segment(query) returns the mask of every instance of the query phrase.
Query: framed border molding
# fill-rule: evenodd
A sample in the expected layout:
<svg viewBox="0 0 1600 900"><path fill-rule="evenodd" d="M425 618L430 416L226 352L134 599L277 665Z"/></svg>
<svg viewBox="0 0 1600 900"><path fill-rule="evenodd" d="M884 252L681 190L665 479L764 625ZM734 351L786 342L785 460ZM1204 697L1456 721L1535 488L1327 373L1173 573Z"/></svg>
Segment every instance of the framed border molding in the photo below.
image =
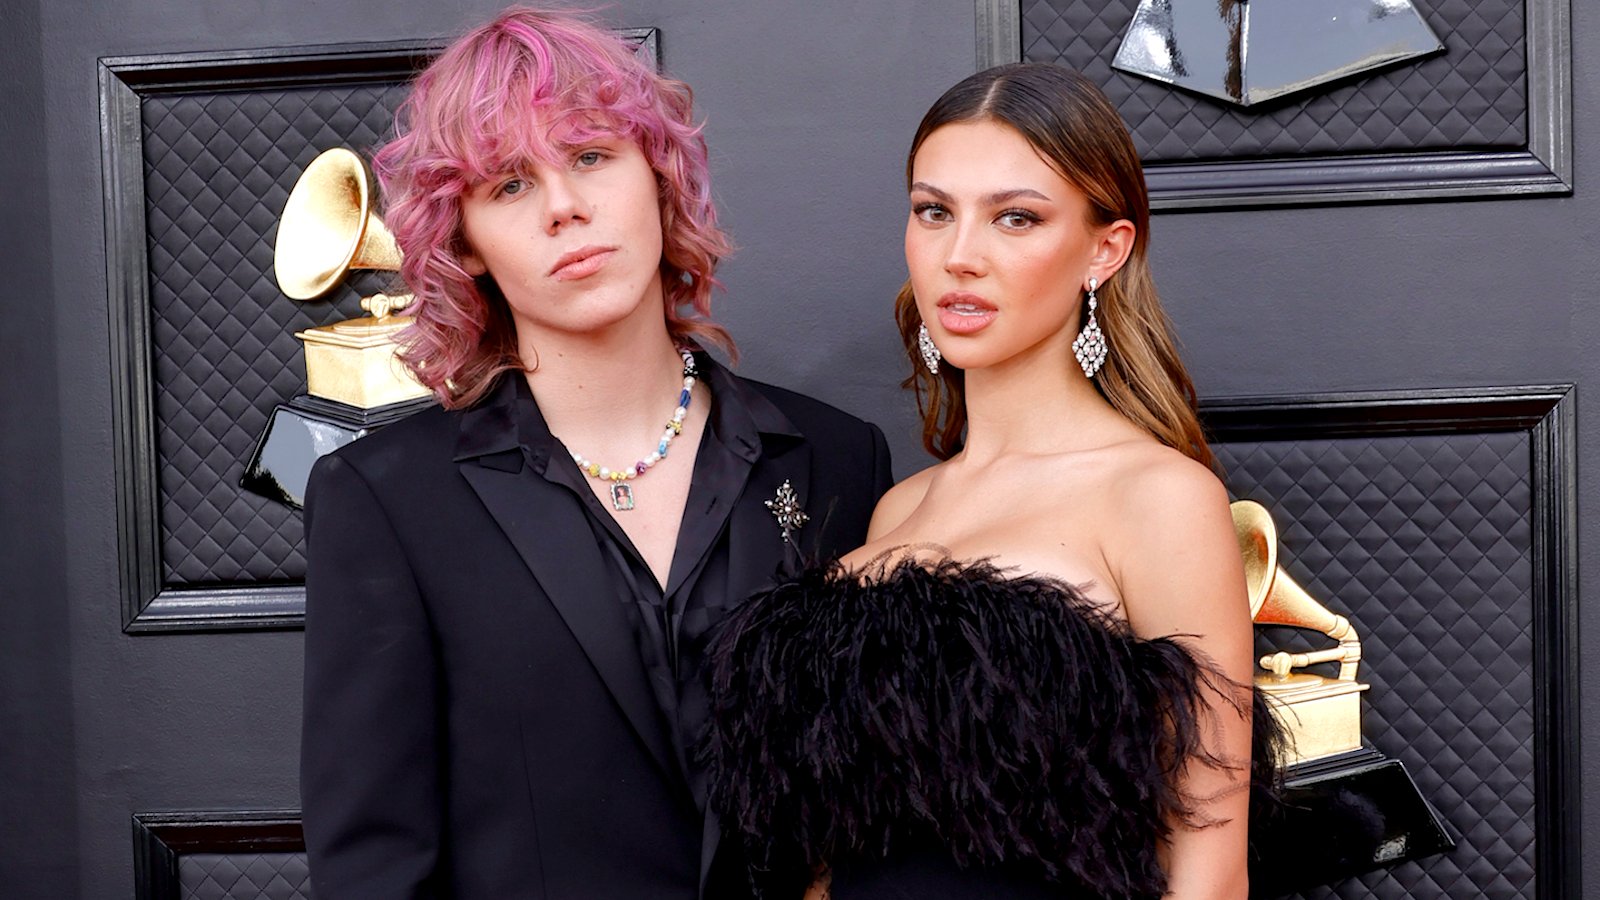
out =
<svg viewBox="0 0 1600 900"><path fill-rule="evenodd" d="M196 811L134 814L132 825L134 856L135 900L179 900L181 893L179 874L179 856L192 853L293 853L305 850L299 810L222 812Z"/></svg>
<svg viewBox="0 0 1600 900"><path fill-rule="evenodd" d="M141 108L145 98L157 95L297 86L359 84L408 79L438 51L439 44L415 42L106 58L99 61L99 82L114 415L118 529L124 630L128 633L286 627L297 625L303 618L304 590L293 586L175 588L164 584L154 401L155 396Z"/></svg>
<svg viewBox="0 0 1600 900"><path fill-rule="evenodd" d="M1534 783L1535 897L1539 900L1577 900L1581 895L1581 865L1579 653L1577 638L1577 508L1575 400L1573 384L1500 388L1333 394L1219 399L1201 404L1201 416L1209 437L1216 442L1461 433L1526 432L1530 443Z"/></svg>
<svg viewBox="0 0 1600 900"><path fill-rule="evenodd" d="M1153 210L1205 210L1246 207L1568 194L1573 191L1573 144L1571 118L1571 0L1526 0L1527 147L1520 150L1455 152L1422 151L1355 155L1146 165L1145 173ZM975 0L977 69L1022 60L1020 0Z"/></svg>
<svg viewBox="0 0 1600 900"><path fill-rule="evenodd" d="M242 585L179 587L164 583L152 351L151 295L141 112L145 98L164 95L354 85L408 80L444 48L442 41L430 40L101 58L98 69L107 280L109 303L117 521L123 629L129 633L145 633L296 628L303 624L304 590L302 585ZM644 27L617 30L656 66L660 61L660 29Z"/></svg>

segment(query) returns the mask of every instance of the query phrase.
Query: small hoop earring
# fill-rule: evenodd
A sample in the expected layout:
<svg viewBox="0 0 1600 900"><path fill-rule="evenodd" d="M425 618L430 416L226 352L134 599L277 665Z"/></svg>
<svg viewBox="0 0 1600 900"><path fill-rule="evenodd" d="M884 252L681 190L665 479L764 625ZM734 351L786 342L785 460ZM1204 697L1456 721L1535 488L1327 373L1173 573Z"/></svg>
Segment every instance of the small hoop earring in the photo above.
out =
<svg viewBox="0 0 1600 900"><path fill-rule="evenodd" d="M918 338L918 348L922 359L929 372L936 375L939 369L939 364L942 358L942 354L932 340L925 323L919 324Z"/></svg>
<svg viewBox="0 0 1600 900"><path fill-rule="evenodd" d="M1092 379L1102 367L1107 357L1108 349L1104 335L1098 324L1096 314L1097 305L1096 290L1099 282L1094 277L1090 277L1087 298L1088 320L1073 343L1073 351L1086 377Z"/></svg>

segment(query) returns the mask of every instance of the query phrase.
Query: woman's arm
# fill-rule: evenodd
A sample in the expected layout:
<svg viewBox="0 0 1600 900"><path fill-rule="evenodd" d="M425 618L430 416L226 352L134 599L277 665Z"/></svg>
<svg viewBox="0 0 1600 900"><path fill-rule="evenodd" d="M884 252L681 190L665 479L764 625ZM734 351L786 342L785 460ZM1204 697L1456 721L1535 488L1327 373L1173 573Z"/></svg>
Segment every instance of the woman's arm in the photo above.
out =
<svg viewBox="0 0 1600 900"><path fill-rule="evenodd" d="M442 800L438 767L438 683L433 639L409 563L385 512L361 475L340 457L327 455L316 464L308 486L306 515L308 559L301 787L306 846L319 897L419 899L443 896L435 876L441 841Z"/></svg>
<svg viewBox="0 0 1600 900"><path fill-rule="evenodd" d="M1113 565L1133 632L1145 639L1171 635L1209 660L1240 688L1234 696L1224 696L1213 685L1201 689L1211 715L1203 718L1205 751L1230 763L1222 768L1195 759L1187 766L1179 786L1192 801L1197 820L1216 823L1202 828L1176 821L1163 857L1172 898L1179 900L1245 900L1248 889L1247 856L1251 729L1248 687L1252 679L1253 637L1244 573L1225 490L1215 476L1198 464L1175 456L1129 480L1124 506L1129 513L1117 523Z"/></svg>

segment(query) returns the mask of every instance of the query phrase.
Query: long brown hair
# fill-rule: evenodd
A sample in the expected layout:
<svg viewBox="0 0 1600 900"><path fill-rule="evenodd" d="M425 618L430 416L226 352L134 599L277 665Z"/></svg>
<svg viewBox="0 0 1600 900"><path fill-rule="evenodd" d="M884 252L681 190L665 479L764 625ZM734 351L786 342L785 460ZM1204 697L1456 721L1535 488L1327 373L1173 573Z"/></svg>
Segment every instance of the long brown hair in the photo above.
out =
<svg viewBox="0 0 1600 900"><path fill-rule="evenodd" d="M1097 317L1109 348L1107 360L1093 381L1099 391L1117 411L1162 442L1211 467L1215 463L1197 417L1195 388L1179 357L1169 321L1160 304L1147 261L1149 205L1141 164L1126 126L1099 88L1075 71L1048 64L1012 64L992 68L969 77L947 91L925 115L914 138L905 168L909 190L916 153L929 135L946 124L978 120L996 121L1015 129L1061 175L1088 199L1092 227L1105 227L1122 218L1135 225L1135 241L1125 265L1097 289ZM961 449L966 425L963 371L945 364L935 376L921 362L917 339L921 322L909 280L896 298L896 317L914 373L902 385L914 389L923 422L923 444L937 459L948 459Z"/></svg>

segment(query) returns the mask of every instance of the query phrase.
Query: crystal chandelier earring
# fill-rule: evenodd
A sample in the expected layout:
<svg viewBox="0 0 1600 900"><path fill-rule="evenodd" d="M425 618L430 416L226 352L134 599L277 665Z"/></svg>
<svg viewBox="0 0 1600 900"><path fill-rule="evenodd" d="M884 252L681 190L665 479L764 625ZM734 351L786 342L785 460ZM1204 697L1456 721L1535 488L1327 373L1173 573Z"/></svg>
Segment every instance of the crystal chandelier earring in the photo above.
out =
<svg viewBox="0 0 1600 900"><path fill-rule="evenodd" d="M1087 322L1073 343L1073 351L1086 377L1093 378L1103 365L1107 357L1107 344L1097 321L1096 312L1097 304L1096 291L1098 280L1090 276L1087 298Z"/></svg>
<svg viewBox="0 0 1600 900"><path fill-rule="evenodd" d="M925 365L931 374L937 374L942 354L932 340L925 323L919 325L918 338L918 346L920 354Z"/></svg>

